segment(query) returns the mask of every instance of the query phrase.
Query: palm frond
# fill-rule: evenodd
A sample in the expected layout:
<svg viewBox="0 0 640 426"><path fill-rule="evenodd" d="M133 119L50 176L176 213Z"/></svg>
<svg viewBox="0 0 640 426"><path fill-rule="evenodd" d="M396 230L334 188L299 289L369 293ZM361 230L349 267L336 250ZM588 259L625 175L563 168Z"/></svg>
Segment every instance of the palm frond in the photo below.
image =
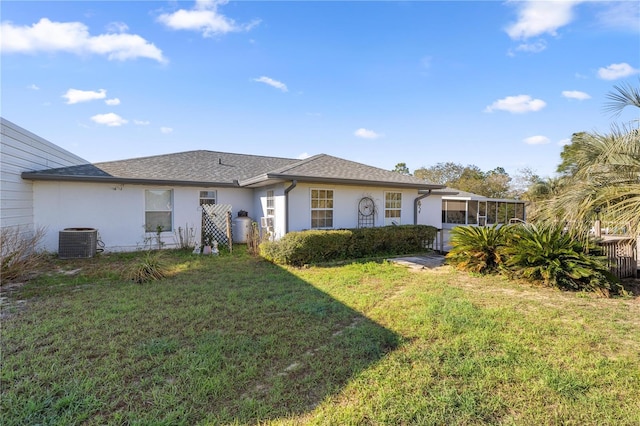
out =
<svg viewBox="0 0 640 426"><path fill-rule="evenodd" d="M606 96L609 102L605 103L604 110L612 113L612 116L616 117L620 115L624 108L628 106L634 106L640 108L640 89L632 86L629 82L614 86L614 92L610 92Z"/></svg>

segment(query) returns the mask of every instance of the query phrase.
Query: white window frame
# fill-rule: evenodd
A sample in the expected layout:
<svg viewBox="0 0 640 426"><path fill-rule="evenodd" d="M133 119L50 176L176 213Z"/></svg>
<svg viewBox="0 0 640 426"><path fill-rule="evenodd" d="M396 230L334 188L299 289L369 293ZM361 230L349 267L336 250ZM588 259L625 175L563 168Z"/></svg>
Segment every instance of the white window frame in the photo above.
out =
<svg viewBox="0 0 640 426"><path fill-rule="evenodd" d="M310 188L310 214L311 216L310 221L311 229L332 229L334 226L334 203L335 199L334 197L335 193L333 189L319 188ZM324 218L314 218L314 212L327 214L330 213L330 219L325 216ZM320 220L324 221L324 226L314 226L314 222ZM324 193L324 197L320 196ZM330 220L330 224L326 223ZM314 197L314 192L317 195Z"/></svg>
<svg viewBox="0 0 640 426"><path fill-rule="evenodd" d="M201 206L205 204L208 205L213 205L217 204L217 191L215 190L207 190L203 191L199 191L199 205Z"/></svg>
<svg viewBox="0 0 640 426"><path fill-rule="evenodd" d="M392 191L388 191L384 193L384 225L392 225L394 221L396 225L401 225L402 207L402 192ZM396 199L393 199L388 196L395 195L400 196Z"/></svg>
<svg viewBox="0 0 640 426"><path fill-rule="evenodd" d="M145 232L157 232L157 225L155 223L149 224L149 219L148 214L165 213L169 213L169 227L163 227L161 232L173 232L174 208L174 202L173 204L174 194L173 189L164 189L158 188L156 189L145 189L144 194L144 210L145 214L144 219ZM148 205L148 197L151 192L161 192L168 193L169 202L164 209L150 209Z"/></svg>
<svg viewBox="0 0 640 426"><path fill-rule="evenodd" d="M269 217L275 217L275 194L274 190L267 190L266 193L266 202L265 206L266 216Z"/></svg>

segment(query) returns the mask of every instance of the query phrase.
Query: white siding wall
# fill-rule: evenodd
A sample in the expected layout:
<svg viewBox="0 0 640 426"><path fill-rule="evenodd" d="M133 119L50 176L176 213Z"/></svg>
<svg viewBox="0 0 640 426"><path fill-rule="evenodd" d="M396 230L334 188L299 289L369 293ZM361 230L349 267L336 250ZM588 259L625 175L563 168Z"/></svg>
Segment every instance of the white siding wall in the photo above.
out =
<svg viewBox="0 0 640 426"><path fill-rule="evenodd" d="M0 117L1 132L0 139L0 227L19 227L25 234L34 231L33 188L33 183L22 179L20 174L24 171L33 171L88 163L87 161Z"/></svg>
<svg viewBox="0 0 640 426"><path fill-rule="evenodd" d="M414 201L419 195L417 190L405 190L393 188L382 188L336 185L308 184L298 184L298 186L289 193L289 212L290 216L289 231L297 231L311 228L311 213L310 203L311 189L332 189L334 193L334 228L356 228L358 224L358 203L364 197L369 197L374 200L377 211L375 219L375 226L384 226L385 192L402 192L401 224L414 224ZM424 224L428 221L433 222L440 214L439 209L434 219L430 217L426 220L430 210L423 208L424 212L418 217L423 218L424 222L419 220L418 224Z"/></svg>
<svg viewBox="0 0 640 426"><path fill-rule="evenodd" d="M44 241L44 249L57 253L59 232L65 228L88 227L97 229L106 251L129 251L144 248L145 237L152 235L144 233L145 207L145 189L173 189L173 232L163 232L162 237L168 248L176 244L175 233L179 227L194 227L199 242L201 227L201 209L199 205L199 191L216 189L212 188L171 187L136 185L124 185L38 181L34 185L34 208L36 225L46 227L47 231ZM219 204L230 204L233 208L233 217L237 217L237 211L244 210L251 212L253 191L248 189L220 188L216 190Z"/></svg>

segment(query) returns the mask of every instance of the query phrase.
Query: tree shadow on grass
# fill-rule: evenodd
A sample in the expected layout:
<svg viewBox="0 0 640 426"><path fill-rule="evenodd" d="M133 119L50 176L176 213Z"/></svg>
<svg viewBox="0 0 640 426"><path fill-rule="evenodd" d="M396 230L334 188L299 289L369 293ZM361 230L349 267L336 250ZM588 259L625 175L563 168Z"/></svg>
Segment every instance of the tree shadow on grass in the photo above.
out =
<svg viewBox="0 0 640 426"><path fill-rule="evenodd" d="M7 391L0 407L4 411L3 424L21 424L27 419L37 423L137 423L146 424L253 423L308 413L325 398L338 392L356 375L378 361L399 345L399 336L280 267L256 259L228 257L202 262L168 279L147 285L119 284L101 284L81 290L48 295L48 299L35 302L29 310L12 319L4 331L5 365L12 377L2 377L2 387ZM56 324L50 327L28 328L35 317L42 324Z"/></svg>

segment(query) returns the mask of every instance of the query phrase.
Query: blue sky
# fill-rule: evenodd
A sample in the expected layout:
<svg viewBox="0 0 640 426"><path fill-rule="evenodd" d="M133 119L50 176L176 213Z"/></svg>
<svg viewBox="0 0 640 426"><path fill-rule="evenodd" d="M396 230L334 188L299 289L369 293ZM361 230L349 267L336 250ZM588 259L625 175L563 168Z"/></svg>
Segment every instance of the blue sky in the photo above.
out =
<svg viewBox="0 0 640 426"><path fill-rule="evenodd" d="M639 113L629 108L616 118L602 109L615 85L640 83L640 3L633 1L598 2L590 1L423 1L419 2L187 1L1 1L1 114L5 118L93 162L202 149L294 158L324 153L388 169L403 161L412 170L448 161L477 165L485 171L500 166L512 174L526 166L546 177L555 171L563 145L578 131L608 132L612 123L630 124Z"/></svg>

